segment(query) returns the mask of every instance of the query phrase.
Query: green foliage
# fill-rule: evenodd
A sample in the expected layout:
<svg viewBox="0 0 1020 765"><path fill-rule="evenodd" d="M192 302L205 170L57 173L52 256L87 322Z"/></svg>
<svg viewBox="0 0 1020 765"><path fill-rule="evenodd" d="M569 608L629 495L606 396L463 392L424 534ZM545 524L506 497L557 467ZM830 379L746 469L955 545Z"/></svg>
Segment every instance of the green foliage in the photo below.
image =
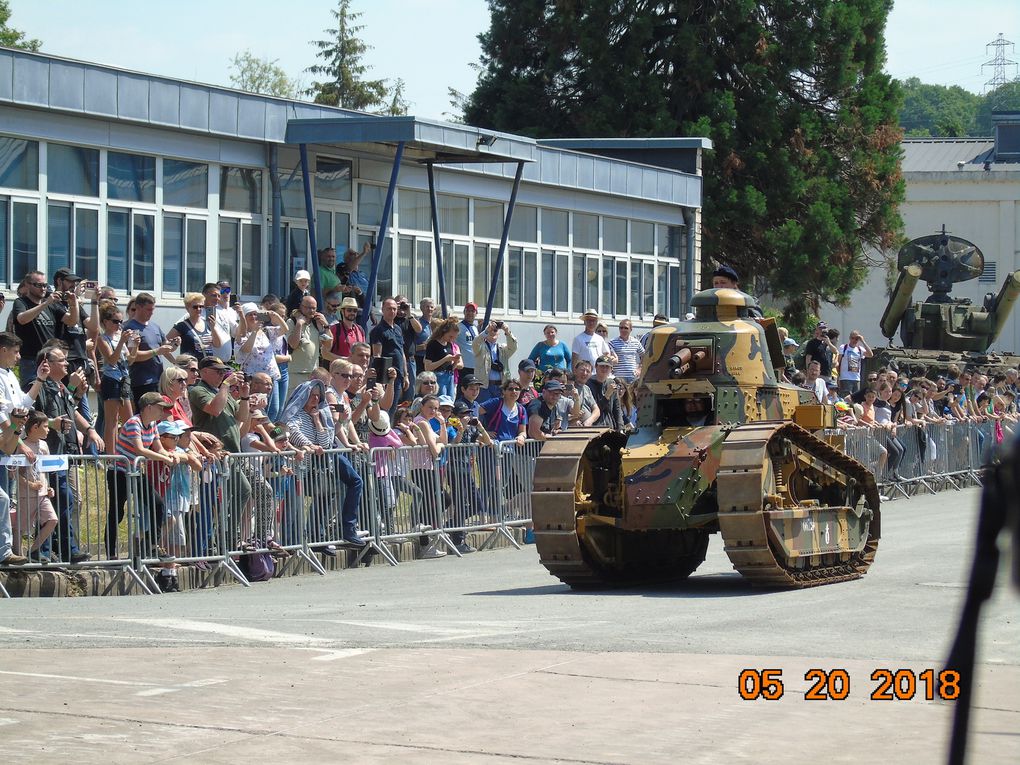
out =
<svg viewBox="0 0 1020 765"><path fill-rule="evenodd" d="M913 136L956 136L975 135L977 129L976 118L982 98L958 86L947 86L923 83L914 76L899 83L903 96L903 102L899 112L899 124L907 134Z"/></svg>
<svg viewBox="0 0 1020 765"><path fill-rule="evenodd" d="M338 0L336 9L330 11L334 21L334 27L323 30L329 39L313 41L312 45L318 49L316 56L324 62L308 67L307 72L326 78L321 82L315 80L306 92L313 97L316 103L357 110L367 110L386 106L387 89L383 80L371 80L363 79L369 67L362 63L362 56L369 48L357 35L365 26L354 23L363 14L351 10L351 0Z"/></svg>
<svg viewBox="0 0 1020 765"><path fill-rule="evenodd" d="M385 114L393 116L407 115L409 108L409 104L405 99L404 94L405 84L402 78L398 78L390 92L390 102Z"/></svg>
<svg viewBox="0 0 1020 765"><path fill-rule="evenodd" d="M23 32L7 25L12 13L9 0L0 0L0 46L22 49L32 51L38 51L42 43L37 39L28 39Z"/></svg>
<svg viewBox="0 0 1020 765"><path fill-rule="evenodd" d="M977 134L983 136L992 136L991 117L992 111L1020 111L1020 80L1013 80L986 94L982 99L977 111L975 120L977 127Z"/></svg>
<svg viewBox="0 0 1020 765"><path fill-rule="evenodd" d="M732 0L725 2L630 0L490 0L491 26L480 38L483 50L481 78L465 107L466 122L536 136L707 136L715 144L704 160L703 255L766 279L776 297L787 302L786 319L795 324L823 300L844 304L865 273L864 248L889 246L901 225L896 207L903 197L897 117L899 97L895 83L884 73L884 28L891 0Z"/></svg>
<svg viewBox="0 0 1020 765"><path fill-rule="evenodd" d="M296 99L300 92L300 88L296 80L289 77L284 70L277 66L277 61L256 56L248 49L232 57L230 65L230 81L236 88L249 92Z"/></svg>

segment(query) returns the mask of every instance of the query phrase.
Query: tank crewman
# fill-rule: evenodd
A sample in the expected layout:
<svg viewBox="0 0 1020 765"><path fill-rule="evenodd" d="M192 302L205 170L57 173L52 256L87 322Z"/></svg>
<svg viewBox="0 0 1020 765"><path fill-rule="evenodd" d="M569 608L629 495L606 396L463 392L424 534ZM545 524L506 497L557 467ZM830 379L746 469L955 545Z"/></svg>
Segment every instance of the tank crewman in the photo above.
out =
<svg viewBox="0 0 1020 765"><path fill-rule="evenodd" d="M711 415L710 408L710 401L704 397L694 397L684 399L684 414L688 426L697 427L703 426L709 424Z"/></svg>
<svg viewBox="0 0 1020 765"><path fill-rule="evenodd" d="M735 269L726 265L720 265L713 273L713 278L712 285L714 289L727 288L742 291L739 285L739 276ZM748 313L753 318L760 318L764 316L760 308L756 306L749 306Z"/></svg>

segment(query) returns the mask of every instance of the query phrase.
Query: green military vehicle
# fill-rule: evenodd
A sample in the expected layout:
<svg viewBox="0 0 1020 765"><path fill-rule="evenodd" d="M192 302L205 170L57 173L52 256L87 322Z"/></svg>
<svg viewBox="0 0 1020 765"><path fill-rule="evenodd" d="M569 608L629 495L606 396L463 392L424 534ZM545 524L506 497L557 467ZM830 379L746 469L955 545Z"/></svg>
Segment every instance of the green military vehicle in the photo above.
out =
<svg viewBox="0 0 1020 765"><path fill-rule="evenodd" d="M678 579L688 576L703 562L711 534L720 533L733 567L757 586L804 587L858 578L866 572L876 553L879 536L879 495L872 472L820 435L835 420L833 408L815 403L813 393L779 381L784 360L774 320L751 318L754 299L734 289L713 289L698 293L693 299L694 319L651 330L638 389L638 430L630 436L597 429L571 429L545 442L535 468L532 508L536 543L543 565L565 583L578 588Z"/></svg>

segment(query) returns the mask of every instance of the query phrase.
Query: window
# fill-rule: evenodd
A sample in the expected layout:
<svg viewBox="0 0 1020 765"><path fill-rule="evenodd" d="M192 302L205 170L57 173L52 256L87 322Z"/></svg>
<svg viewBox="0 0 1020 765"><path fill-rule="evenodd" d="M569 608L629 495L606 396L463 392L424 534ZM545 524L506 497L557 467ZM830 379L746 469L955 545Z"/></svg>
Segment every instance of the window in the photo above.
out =
<svg viewBox="0 0 1020 765"><path fill-rule="evenodd" d="M316 247L322 249L331 246L337 250L338 258L342 258L343 254L348 248L350 237L350 215L346 213L317 210L315 219Z"/></svg>
<svg viewBox="0 0 1020 765"><path fill-rule="evenodd" d="M257 214L262 214L262 169L229 167L225 166L220 169L220 207L224 210Z"/></svg>
<svg viewBox="0 0 1020 765"><path fill-rule="evenodd" d="M616 292L614 305L617 316L624 317L629 317L627 302L627 283L628 267L626 261L619 259L616 262Z"/></svg>
<svg viewBox="0 0 1020 765"><path fill-rule="evenodd" d="M60 268L66 267L83 277L89 279L97 279L98 259L98 209L79 208L70 204L54 202L47 205L47 268L51 273Z"/></svg>
<svg viewBox="0 0 1020 765"><path fill-rule="evenodd" d="M630 313L635 318L643 318L642 311L642 264L637 261L632 261L630 267L631 282L630 299Z"/></svg>
<svg viewBox="0 0 1020 765"><path fill-rule="evenodd" d="M568 301L569 295L569 256L564 253L557 253L546 250L542 252L542 311L549 313L567 313L569 309Z"/></svg>
<svg viewBox="0 0 1020 765"><path fill-rule="evenodd" d="M47 149L47 166L48 188L49 192L95 197L99 196L99 150L51 143Z"/></svg>
<svg viewBox="0 0 1020 765"><path fill-rule="evenodd" d="M409 296L412 302L419 303L423 298L432 296L432 275L433 243L430 239L418 238L415 244L415 292Z"/></svg>
<svg viewBox="0 0 1020 765"><path fill-rule="evenodd" d="M221 220L218 262L218 278L228 280L240 295L262 295L261 260L261 225L234 220Z"/></svg>
<svg viewBox="0 0 1020 765"><path fill-rule="evenodd" d="M19 202L0 197L0 283L16 283L29 271L37 268L37 207L35 203Z"/></svg>
<svg viewBox="0 0 1020 765"><path fill-rule="evenodd" d="M568 246L569 227L568 222L569 216L566 211L542 209L542 240L544 244Z"/></svg>
<svg viewBox="0 0 1020 765"><path fill-rule="evenodd" d="M569 293L569 256L565 253L557 253L556 259L557 263L556 268L556 303L557 311L561 313L569 313L568 301Z"/></svg>
<svg viewBox="0 0 1020 765"><path fill-rule="evenodd" d="M476 244L474 248L474 291L479 303L487 302L493 276L495 272L496 260L498 253L498 245ZM493 309L502 309L504 304L503 299L503 275L501 271L497 276L495 296L493 302Z"/></svg>
<svg viewBox="0 0 1020 765"><path fill-rule="evenodd" d="M658 312L666 315L668 308L668 270L665 264L660 263L656 266L657 274L656 288Z"/></svg>
<svg viewBox="0 0 1020 765"><path fill-rule="evenodd" d="M185 257L186 291L201 291L202 287L206 282L206 252L207 224L205 220L195 219L186 219L186 246Z"/></svg>
<svg viewBox="0 0 1020 765"><path fill-rule="evenodd" d="M458 305L462 306L469 301L468 294L468 268L470 252L469 245L463 242L455 242L443 239L442 244L444 275L444 282L447 302L452 305ZM415 296L420 301L421 297Z"/></svg>
<svg viewBox="0 0 1020 765"><path fill-rule="evenodd" d="M352 200L352 161L317 157L316 164L314 189L315 197L318 198L349 202Z"/></svg>
<svg viewBox="0 0 1020 765"><path fill-rule="evenodd" d="M381 243L382 250L379 259L375 289L375 302L379 302L384 298L392 295L393 282L392 271L393 266L392 257L392 239L388 237L385 241ZM360 251L366 243L371 243L375 241L375 234L371 232L359 232L354 248ZM370 281L370 277L372 265L372 257L365 257L359 266L358 271L364 275L366 282Z"/></svg>
<svg viewBox="0 0 1020 765"><path fill-rule="evenodd" d="M399 225L402 230L407 229L421 231L431 231L431 215L429 195L423 192L404 189L400 189L398 195ZM378 219L370 225L377 225ZM379 213L381 216L381 207Z"/></svg>
<svg viewBox="0 0 1020 765"><path fill-rule="evenodd" d="M602 258L602 311L609 316L614 316L617 312L615 305L615 270L616 262L613 258L607 257Z"/></svg>
<svg viewBox="0 0 1020 765"><path fill-rule="evenodd" d="M650 255L654 254L654 245L653 241L654 231L654 224L635 221L631 221L631 253Z"/></svg>
<svg viewBox="0 0 1020 765"><path fill-rule="evenodd" d="M524 309L528 311L536 311L538 307L537 261L538 255L537 251L527 249L524 253Z"/></svg>
<svg viewBox="0 0 1020 765"><path fill-rule="evenodd" d="M121 200L130 202L155 203L155 158L151 157L108 151L107 156L107 195L110 200Z"/></svg>
<svg viewBox="0 0 1020 765"><path fill-rule="evenodd" d="M208 208L208 178L209 174L207 165L170 159L163 159L163 204L183 207Z"/></svg>
<svg viewBox="0 0 1020 765"><path fill-rule="evenodd" d="M107 283L117 289L135 291L152 291L154 287L155 268L154 263L154 215L112 208L108 210L107 231Z"/></svg>
<svg viewBox="0 0 1020 765"><path fill-rule="evenodd" d="M515 241L528 242L537 242L537 208L533 206L523 205L516 205L514 211L510 231L510 239Z"/></svg>
<svg viewBox="0 0 1020 765"><path fill-rule="evenodd" d="M187 291L200 291L205 282L206 222L200 219L189 219L182 215L172 214L165 214L163 218L163 266L162 289L164 293L182 294Z"/></svg>
<svg viewBox="0 0 1020 765"><path fill-rule="evenodd" d="M510 247L508 253L509 258L508 277L508 299L507 304L509 310L520 310L522 303L521 299L523 255L522 249L518 247Z"/></svg>
<svg viewBox="0 0 1020 765"><path fill-rule="evenodd" d="M38 190L38 142L6 137L0 137L0 187L34 190Z"/></svg>
<svg viewBox="0 0 1020 765"><path fill-rule="evenodd" d="M474 202L474 236L495 239L500 239L502 235L502 230L504 223L504 205L500 202L477 199Z"/></svg>
<svg viewBox="0 0 1020 765"><path fill-rule="evenodd" d="M380 226L387 188L365 184L360 184L358 192L358 206L357 219L359 224L376 227Z"/></svg>
<svg viewBox="0 0 1020 765"><path fill-rule="evenodd" d="M127 264L130 258L131 243L129 238L130 222L130 211L110 209L108 213L107 230L107 280L108 285L121 290L128 290L128 277Z"/></svg>
<svg viewBox="0 0 1020 765"><path fill-rule="evenodd" d="M679 266L669 265L669 305L668 316L676 319L680 319L681 272Z"/></svg>
<svg viewBox="0 0 1020 765"><path fill-rule="evenodd" d="M440 231L445 234L461 235L466 236L468 232L469 205L467 197L463 197L440 194L437 197Z"/></svg>
<svg viewBox="0 0 1020 765"><path fill-rule="evenodd" d="M573 246L577 248L594 249L598 249L599 245L599 221L598 216L594 215L579 213L573 213Z"/></svg>
<svg viewBox="0 0 1020 765"><path fill-rule="evenodd" d="M50 203L47 208L47 266L51 273L59 268L70 267L72 243L72 229L71 224L72 210L71 205Z"/></svg>
<svg viewBox="0 0 1020 765"><path fill-rule="evenodd" d="M603 220L603 249L619 252L627 252L627 227L626 220L622 219L605 217Z"/></svg>
<svg viewBox="0 0 1020 765"><path fill-rule="evenodd" d="M643 296L644 303L643 308L643 315L648 316L654 316L655 312L654 301L654 265L650 263L642 263L643 277L643 285L644 289Z"/></svg>
<svg viewBox="0 0 1020 765"><path fill-rule="evenodd" d="M131 285L133 291L152 291L155 287L155 280L154 243L155 235L154 216L150 214L144 214L133 212L132 243L133 248L132 255L133 272Z"/></svg>
<svg viewBox="0 0 1020 765"><path fill-rule="evenodd" d="M282 215L288 217L305 217L305 201L303 183L303 177L300 164L290 171L280 171L280 184L282 208Z"/></svg>

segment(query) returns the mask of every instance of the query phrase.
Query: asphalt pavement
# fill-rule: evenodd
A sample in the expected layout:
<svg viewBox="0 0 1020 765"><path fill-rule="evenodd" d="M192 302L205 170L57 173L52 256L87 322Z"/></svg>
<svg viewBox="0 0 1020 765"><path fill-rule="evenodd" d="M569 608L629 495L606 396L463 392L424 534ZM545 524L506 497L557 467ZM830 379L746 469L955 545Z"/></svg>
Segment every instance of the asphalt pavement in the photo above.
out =
<svg viewBox="0 0 1020 765"><path fill-rule="evenodd" d="M533 547L276 580L255 585L150 597L27 599L0 602L0 752L27 760L72 758L77 762L200 761L233 762L249 757L355 762L786 763L793 761L930 763L944 761L952 704L952 678L939 676L955 627L971 558L979 492L968 490L888 503L883 507L883 535L874 566L862 580L799 591L752 590L730 567L717 536L702 567L685 584L576 594L544 571ZM1020 721L1017 596L1001 582L983 619L972 729L972 762L1020 762Z"/></svg>

